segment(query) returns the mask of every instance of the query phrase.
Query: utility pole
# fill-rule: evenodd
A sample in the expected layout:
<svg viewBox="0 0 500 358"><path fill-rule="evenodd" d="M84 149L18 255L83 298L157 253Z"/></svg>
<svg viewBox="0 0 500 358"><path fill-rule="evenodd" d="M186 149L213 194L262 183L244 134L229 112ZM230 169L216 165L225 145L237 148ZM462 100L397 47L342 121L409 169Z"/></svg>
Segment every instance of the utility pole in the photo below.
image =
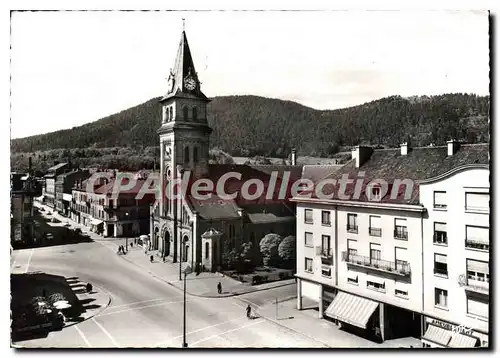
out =
<svg viewBox="0 0 500 358"><path fill-rule="evenodd" d="M187 342L186 341L186 286L187 278L186 280L187 274L192 273L192 269L190 265L188 264L184 271L184 284L183 305L183 348L187 348L188 346Z"/></svg>

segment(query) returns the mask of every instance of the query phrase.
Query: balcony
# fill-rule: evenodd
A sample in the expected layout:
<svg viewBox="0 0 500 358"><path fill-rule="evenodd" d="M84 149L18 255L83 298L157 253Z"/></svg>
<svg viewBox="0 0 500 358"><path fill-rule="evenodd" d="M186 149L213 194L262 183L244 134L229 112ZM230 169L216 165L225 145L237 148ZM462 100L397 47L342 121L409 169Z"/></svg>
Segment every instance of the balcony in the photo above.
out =
<svg viewBox="0 0 500 358"><path fill-rule="evenodd" d="M470 239L465 239L465 247L479 250L489 251L489 241L487 244L487 242Z"/></svg>
<svg viewBox="0 0 500 358"><path fill-rule="evenodd" d="M358 234L358 226L356 225L349 225L349 223L346 227L347 232L354 233Z"/></svg>
<svg viewBox="0 0 500 358"><path fill-rule="evenodd" d="M321 257L322 264L325 265L332 265L333 263L333 249L329 248L326 248L318 247L318 252Z"/></svg>
<svg viewBox="0 0 500 358"><path fill-rule="evenodd" d="M443 245L447 245L447 233L443 232L435 232L433 236L433 243Z"/></svg>
<svg viewBox="0 0 500 358"><path fill-rule="evenodd" d="M380 228L376 228L370 227L369 230L369 234L370 236L381 237L382 235L382 229Z"/></svg>
<svg viewBox="0 0 500 358"><path fill-rule="evenodd" d="M403 240L407 241L408 239L408 232L406 228L403 229L405 230L398 229L394 230L394 238L399 240Z"/></svg>
<svg viewBox="0 0 500 358"><path fill-rule="evenodd" d="M466 278L468 276L466 275L460 275L458 280L459 286L464 287L465 290L468 291L481 294L488 295L489 295L489 278L486 278L484 281Z"/></svg>
<svg viewBox="0 0 500 358"><path fill-rule="evenodd" d="M348 264L360 267L369 268L375 270L393 274L401 276L410 276L411 272L409 263L401 264L396 264L395 262L383 260L376 260L369 257L357 255L349 255L345 250L342 254L342 260Z"/></svg>

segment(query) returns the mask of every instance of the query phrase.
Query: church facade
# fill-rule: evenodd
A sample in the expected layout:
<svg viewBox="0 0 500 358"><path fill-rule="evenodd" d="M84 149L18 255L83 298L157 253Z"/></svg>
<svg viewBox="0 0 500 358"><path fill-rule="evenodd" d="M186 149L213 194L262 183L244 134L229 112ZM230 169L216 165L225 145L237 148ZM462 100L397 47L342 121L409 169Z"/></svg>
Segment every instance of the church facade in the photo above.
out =
<svg viewBox="0 0 500 358"><path fill-rule="evenodd" d="M151 208L150 241L150 248L169 261L190 263L192 267L199 265L210 271L219 270L222 263L222 255L224 247L233 248L246 241L253 242L253 249L258 261L260 238L269 233L275 233L283 236L295 234L295 205L289 201L291 184L302 176L302 167L295 165L284 165L274 166L209 164L210 135L212 131L207 121L207 106L210 101L201 91L199 78L196 72L185 32L183 30L173 69L170 72L167 94L160 100L162 111L162 123L157 132L160 138L160 185L162 189L162 195ZM233 178L225 180L225 193L239 193L244 182L254 178L263 181L266 192L271 191L271 195L258 195L249 200L236 195L230 199L226 197L221 199L213 189L209 198L201 199L188 194L179 196L174 185L168 185L183 177L188 172L190 176L190 183L197 179L205 179L215 184L227 173L236 173L241 176L238 181ZM277 195L283 184L285 188L285 195Z"/></svg>

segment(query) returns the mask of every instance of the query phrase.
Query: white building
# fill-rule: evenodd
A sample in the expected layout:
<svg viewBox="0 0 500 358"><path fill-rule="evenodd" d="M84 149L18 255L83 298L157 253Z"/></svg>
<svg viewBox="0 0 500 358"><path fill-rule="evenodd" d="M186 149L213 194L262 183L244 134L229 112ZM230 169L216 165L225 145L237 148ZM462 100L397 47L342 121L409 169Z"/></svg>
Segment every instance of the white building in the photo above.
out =
<svg viewBox="0 0 500 358"><path fill-rule="evenodd" d="M420 200L428 210L428 216L424 223L424 308L426 332L422 342L433 347L446 347L454 344L456 337L450 330L456 330L458 326L463 325L466 331L470 331L471 337L465 340L476 343L484 346L488 344L489 287L489 170L488 165L474 164L460 167L434 179L420 183Z"/></svg>
<svg viewBox="0 0 500 358"><path fill-rule="evenodd" d="M452 142L446 147L410 148L405 144L399 149L376 150L366 147L357 147L350 162L326 179L338 181L335 186L322 190L324 194L336 193L332 198L319 198L314 194L312 198L294 197L297 204L297 249L298 309L302 309L302 298L306 297L318 302L320 318L327 316L346 326L386 339L408 336L423 337L427 331L426 317L443 318L454 316L450 309L449 315L437 314L434 302L434 265L433 240L434 234L433 189L428 189L433 185L444 185L454 197L463 194L462 204L457 202L448 214L454 217L459 207L472 223L475 219L464 212L465 188L477 186L483 192L488 191L488 145L458 145ZM461 251L453 249L453 260L457 274L466 272L464 256L475 258L482 254L487 263L487 253L466 253L464 225L460 237ZM481 166L478 173L453 176L453 186L440 181L459 170L467 172L472 164ZM479 328L465 319L465 290L462 286L462 299L457 302L464 318L460 323ZM383 179L389 184L384 195L384 186L376 185L372 187L366 184L375 179ZM473 344L460 335L461 341L453 341L451 345L460 346ZM355 179L339 191L340 179ZM468 229L477 241L479 230L469 224ZM479 227L487 227L488 215L482 214L484 221ZM472 302L472 308L477 317L478 304ZM343 192L351 197L347 199L338 195ZM406 180L405 185L399 185L398 180ZM468 197L476 202L480 197ZM459 286L455 278L454 283L458 291ZM360 194L358 198L352 197L356 192ZM458 222L468 222L465 217ZM483 177L474 179L474 175Z"/></svg>

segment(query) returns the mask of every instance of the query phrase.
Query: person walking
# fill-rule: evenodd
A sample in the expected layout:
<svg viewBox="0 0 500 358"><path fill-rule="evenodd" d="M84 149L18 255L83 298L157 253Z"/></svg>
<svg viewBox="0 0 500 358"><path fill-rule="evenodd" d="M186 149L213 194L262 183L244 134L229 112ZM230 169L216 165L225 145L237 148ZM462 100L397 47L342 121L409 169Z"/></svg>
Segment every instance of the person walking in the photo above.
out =
<svg viewBox="0 0 500 358"><path fill-rule="evenodd" d="M218 282L217 286L218 294L221 294L222 292L222 286L221 282Z"/></svg>
<svg viewBox="0 0 500 358"><path fill-rule="evenodd" d="M152 254L150 257L150 262L152 263L154 261L154 257Z"/></svg>
<svg viewBox="0 0 500 358"><path fill-rule="evenodd" d="M248 319L249 318L250 320L251 316L251 308L250 304L248 304L246 310L246 314Z"/></svg>

